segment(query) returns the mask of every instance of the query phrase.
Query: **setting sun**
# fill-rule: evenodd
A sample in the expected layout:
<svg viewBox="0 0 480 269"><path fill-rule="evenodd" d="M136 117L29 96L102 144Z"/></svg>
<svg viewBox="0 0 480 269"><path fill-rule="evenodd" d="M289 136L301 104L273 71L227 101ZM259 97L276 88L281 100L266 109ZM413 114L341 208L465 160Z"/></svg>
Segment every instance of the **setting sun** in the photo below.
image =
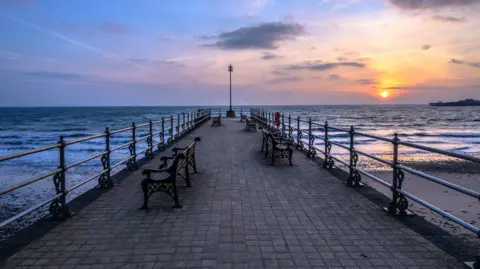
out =
<svg viewBox="0 0 480 269"><path fill-rule="evenodd" d="M389 92L387 91L382 91L380 94L381 97L385 99L389 97Z"/></svg>

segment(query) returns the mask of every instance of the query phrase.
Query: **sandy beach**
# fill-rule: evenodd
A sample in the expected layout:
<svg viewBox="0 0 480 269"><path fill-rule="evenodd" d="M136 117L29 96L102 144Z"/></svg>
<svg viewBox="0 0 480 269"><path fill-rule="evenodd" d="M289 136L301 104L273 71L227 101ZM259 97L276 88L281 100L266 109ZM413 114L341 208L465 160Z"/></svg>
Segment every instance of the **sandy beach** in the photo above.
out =
<svg viewBox="0 0 480 269"><path fill-rule="evenodd" d="M421 199L458 217L477 227L480 226L480 201L477 199L415 175L405 172L405 178L402 188ZM399 161L403 164L417 170L466 188L480 192L480 165L470 162L458 160L449 157L439 156L436 154L422 154L420 155L402 155ZM435 224L453 235L458 235L469 237L476 238L474 233L428 209L410 200L409 209L416 214L425 217L425 219ZM386 181L391 183L393 175L390 167L378 164L378 162L370 160L365 157L360 156L359 167L368 171L378 177ZM362 181L387 196L391 198L391 190L365 176L362 176ZM383 155L382 158L391 159L391 155Z"/></svg>

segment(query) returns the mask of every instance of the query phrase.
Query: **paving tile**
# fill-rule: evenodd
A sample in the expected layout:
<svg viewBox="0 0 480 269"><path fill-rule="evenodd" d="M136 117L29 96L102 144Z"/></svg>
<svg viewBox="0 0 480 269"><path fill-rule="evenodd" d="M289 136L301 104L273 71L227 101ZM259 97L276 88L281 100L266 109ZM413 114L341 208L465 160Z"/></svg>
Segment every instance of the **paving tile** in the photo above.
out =
<svg viewBox="0 0 480 269"><path fill-rule="evenodd" d="M192 141L198 135L203 139L197 145L197 158L198 173L191 176L193 188L184 188L185 182L179 179L181 209L171 209L172 201L168 196L157 192L151 196L149 210L139 210L142 200L140 185L142 169L158 167L158 156L68 220L62 223L40 239L28 245L8 261L5 268L227 268L405 268L464 268L452 258L401 223L385 214L374 204L352 189L345 186L331 174L316 165L301 152L294 151L293 166L288 166L285 160L279 159L276 166L270 166L260 153L261 133L249 133L244 131L244 125L237 120L224 119L224 126L213 128L207 124L192 132L174 146L183 146ZM170 154L168 150L156 156Z"/></svg>

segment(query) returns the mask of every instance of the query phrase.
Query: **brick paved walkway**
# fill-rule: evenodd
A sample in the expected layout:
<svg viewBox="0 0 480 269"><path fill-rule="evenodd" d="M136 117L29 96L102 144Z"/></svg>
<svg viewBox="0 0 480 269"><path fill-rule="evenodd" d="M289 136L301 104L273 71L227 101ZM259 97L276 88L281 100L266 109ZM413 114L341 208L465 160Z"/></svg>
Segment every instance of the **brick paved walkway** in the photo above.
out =
<svg viewBox="0 0 480 269"><path fill-rule="evenodd" d="M39 240L30 244L8 261L6 267L27 268L283 268L463 268L455 260L398 221L384 213L381 209L355 191L345 186L337 179L311 162L299 152L295 152L294 167L285 166L281 159L275 167L270 167L259 152L261 139L261 133L248 133L243 131L244 125L236 121L225 120L224 126L214 128L207 124L195 131L185 139L189 141L195 136L201 136L197 154L199 174L193 176L193 188L180 190L182 209L171 210L172 200L165 195L157 193L152 196L149 211L139 210L142 200L140 187L141 169L72 217L61 224ZM146 165L155 166L159 158ZM184 140L178 143L182 145L188 143Z"/></svg>

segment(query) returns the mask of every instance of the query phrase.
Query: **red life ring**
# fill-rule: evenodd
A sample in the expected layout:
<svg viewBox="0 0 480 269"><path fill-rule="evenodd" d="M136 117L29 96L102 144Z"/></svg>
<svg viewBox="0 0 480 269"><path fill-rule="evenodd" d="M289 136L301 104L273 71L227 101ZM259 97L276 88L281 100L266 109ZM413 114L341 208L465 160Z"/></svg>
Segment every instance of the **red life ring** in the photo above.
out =
<svg viewBox="0 0 480 269"><path fill-rule="evenodd" d="M274 124L277 126L281 125L280 124L280 114L279 112L275 112L275 119Z"/></svg>

